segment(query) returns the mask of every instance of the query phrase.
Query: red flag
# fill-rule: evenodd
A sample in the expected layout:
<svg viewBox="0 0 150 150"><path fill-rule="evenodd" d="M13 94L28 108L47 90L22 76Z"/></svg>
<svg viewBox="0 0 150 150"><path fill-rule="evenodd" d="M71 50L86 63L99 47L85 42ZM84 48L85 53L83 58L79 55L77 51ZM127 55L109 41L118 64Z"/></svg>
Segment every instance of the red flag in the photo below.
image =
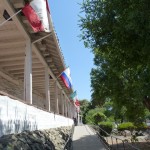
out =
<svg viewBox="0 0 150 150"><path fill-rule="evenodd" d="M31 4L27 4L22 10L22 11L28 20L31 26L35 33L36 32L41 31L50 32L50 27L48 18L49 12L48 14L49 10L49 9L48 5L47 0L34 0L29 3Z"/></svg>
<svg viewBox="0 0 150 150"><path fill-rule="evenodd" d="M75 104L76 106L80 106L80 104L78 100L76 98Z"/></svg>
<svg viewBox="0 0 150 150"><path fill-rule="evenodd" d="M27 4L22 10L22 11L30 23L31 26L34 31L34 32L43 31L44 31L44 28L41 21L39 17L36 13L34 9L29 5L31 4Z"/></svg>

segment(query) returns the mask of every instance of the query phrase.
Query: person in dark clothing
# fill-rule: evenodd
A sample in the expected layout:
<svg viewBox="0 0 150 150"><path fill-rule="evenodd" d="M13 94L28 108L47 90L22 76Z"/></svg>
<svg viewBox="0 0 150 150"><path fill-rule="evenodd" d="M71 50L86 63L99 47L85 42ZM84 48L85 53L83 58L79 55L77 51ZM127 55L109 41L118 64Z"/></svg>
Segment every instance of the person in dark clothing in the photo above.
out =
<svg viewBox="0 0 150 150"><path fill-rule="evenodd" d="M74 117L73 116L74 125L77 126L77 119Z"/></svg>

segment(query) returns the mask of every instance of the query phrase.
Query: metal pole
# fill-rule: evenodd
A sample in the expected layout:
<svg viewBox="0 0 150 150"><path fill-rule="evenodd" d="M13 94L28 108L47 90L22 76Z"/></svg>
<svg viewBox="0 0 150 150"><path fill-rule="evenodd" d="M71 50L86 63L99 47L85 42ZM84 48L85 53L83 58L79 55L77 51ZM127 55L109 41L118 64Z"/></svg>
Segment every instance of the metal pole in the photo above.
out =
<svg viewBox="0 0 150 150"><path fill-rule="evenodd" d="M35 43L42 40L46 38L52 34L52 30L50 33L50 34L47 35L43 37L32 42L32 44L36 44Z"/></svg>

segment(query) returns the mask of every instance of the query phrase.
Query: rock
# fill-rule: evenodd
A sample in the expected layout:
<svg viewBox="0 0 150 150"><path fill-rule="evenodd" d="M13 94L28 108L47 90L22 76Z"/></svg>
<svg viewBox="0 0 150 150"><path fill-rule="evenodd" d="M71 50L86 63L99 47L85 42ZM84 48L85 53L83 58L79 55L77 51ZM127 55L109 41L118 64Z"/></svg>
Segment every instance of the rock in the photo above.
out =
<svg viewBox="0 0 150 150"><path fill-rule="evenodd" d="M123 132L124 136L131 136L131 132L128 130L124 130L124 134Z"/></svg>
<svg viewBox="0 0 150 150"><path fill-rule="evenodd" d="M37 150L63 150L66 142L68 139L71 128L72 127L60 127L62 128L57 128L53 129L43 130L29 131L25 131L21 133L17 134L15 134L5 135L0 138L0 150Z"/></svg>

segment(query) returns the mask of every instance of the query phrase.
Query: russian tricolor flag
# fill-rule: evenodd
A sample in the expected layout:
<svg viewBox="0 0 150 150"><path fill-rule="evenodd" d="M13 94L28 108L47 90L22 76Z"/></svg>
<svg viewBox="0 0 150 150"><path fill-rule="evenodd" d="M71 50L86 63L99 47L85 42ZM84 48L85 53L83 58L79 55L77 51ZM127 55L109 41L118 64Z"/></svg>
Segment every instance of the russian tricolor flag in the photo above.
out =
<svg viewBox="0 0 150 150"><path fill-rule="evenodd" d="M31 26L35 33L36 32L43 31L47 32L51 32L50 31L49 16L50 14L47 0L32 0L28 5L27 3L23 9L22 7L22 11L28 20Z"/></svg>
<svg viewBox="0 0 150 150"><path fill-rule="evenodd" d="M68 89L70 89L72 86L72 82L70 74L70 71L69 67L67 68L61 73L60 77L63 81Z"/></svg>

